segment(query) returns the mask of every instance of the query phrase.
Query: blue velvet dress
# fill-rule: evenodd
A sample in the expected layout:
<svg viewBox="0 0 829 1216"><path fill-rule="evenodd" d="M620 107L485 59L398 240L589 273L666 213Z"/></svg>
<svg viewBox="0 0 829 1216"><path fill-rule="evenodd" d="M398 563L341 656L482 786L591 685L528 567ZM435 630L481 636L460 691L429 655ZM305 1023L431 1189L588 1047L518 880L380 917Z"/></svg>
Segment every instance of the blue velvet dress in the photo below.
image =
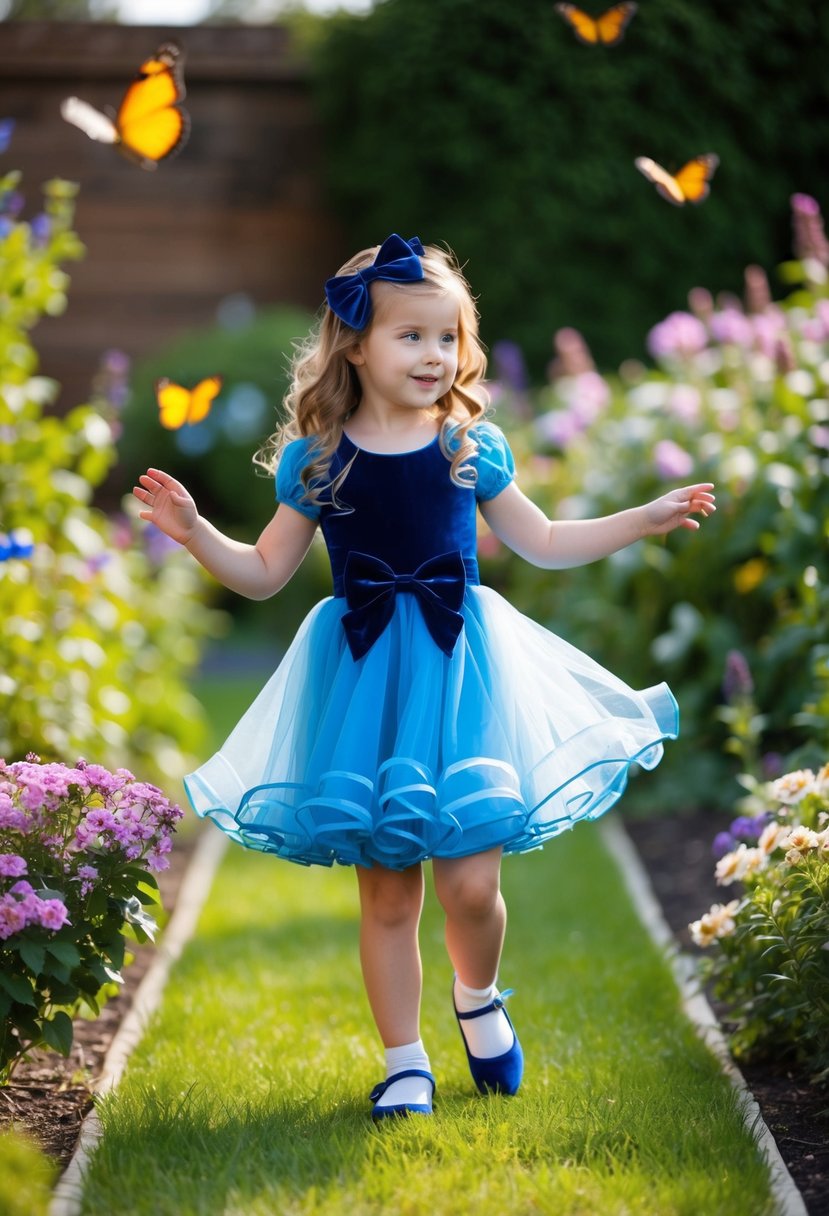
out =
<svg viewBox="0 0 829 1216"><path fill-rule="evenodd" d="M662 740L678 735L678 707L666 684L635 691L580 651L517 611L501 595L479 583L476 555L476 504L496 497L514 478L514 461L502 431L484 421L470 431L478 445L474 484L461 487L449 480L450 464L438 440L411 452L387 455L358 449L344 434L330 466L332 479L350 464L334 500L310 506L299 479L311 441L299 439L284 450L277 474L277 499L320 523L333 574L333 594L312 608L276 671L217 754L184 780L193 808L242 845L303 864L380 864L398 870L430 857L460 857L500 845L506 853L534 850L578 821L595 819L609 809L624 791L631 762L652 769L662 756Z"/></svg>

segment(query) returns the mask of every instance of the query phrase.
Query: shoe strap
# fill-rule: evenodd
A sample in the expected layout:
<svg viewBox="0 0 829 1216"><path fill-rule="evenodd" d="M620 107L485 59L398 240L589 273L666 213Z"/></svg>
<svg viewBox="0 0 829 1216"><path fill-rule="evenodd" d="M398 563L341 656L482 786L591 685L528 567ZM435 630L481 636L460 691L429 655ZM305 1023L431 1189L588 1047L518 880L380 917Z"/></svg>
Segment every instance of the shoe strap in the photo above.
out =
<svg viewBox="0 0 829 1216"><path fill-rule="evenodd" d="M514 989L506 989L493 999L494 1000L482 1008L466 1012L461 1012L456 1010L456 1015L459 1020L468 1020L483 1016L489 1013L503 1008L507 999L514 994Z"/></svg>
<svg viewBox="0 0 829 1216"><path fill-rule="evenodd" d="M375 1087L369 1095L369 1100L373 1102L377 1102L391 1085L400 1080L411 1077L421 1077L427 1079L431 1083L433 1094L435 1090L436 1085L434 1076L429 1071L418 1069L407 1069L394 1074L390 1077L379 1083Z"/></svg>

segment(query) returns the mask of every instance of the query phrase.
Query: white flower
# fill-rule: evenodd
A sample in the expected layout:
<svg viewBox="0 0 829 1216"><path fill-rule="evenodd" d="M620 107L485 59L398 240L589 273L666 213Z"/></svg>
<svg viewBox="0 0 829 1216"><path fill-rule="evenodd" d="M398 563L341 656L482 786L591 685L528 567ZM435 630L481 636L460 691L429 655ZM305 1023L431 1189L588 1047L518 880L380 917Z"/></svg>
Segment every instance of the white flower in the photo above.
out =
<svg viewBox="0 0 829 1216"><path fill-rule="evenodd" d="M818 772L815 778L815 791L823 796L829 795L829 764L824 764Z"/></svg>
<svg viewBox="0 0 829 1216"><path fill-rule="evenodd" d="M784 775L772 783L771 790L771 797L780 802L787 804L793 804L799 802L809 793L815 792L815 774L809 769L797 770Z"/></svg>
<svg viewBox="0 0 829 1216"><path fill-rule="evenodd" d="M789 827L775 822L771 822L765 827L759 838L758 843L759 850L768 855L775 851L781 845L782 841L789 834Z"/></svg>
<svg viewBox="0 0 829 1216"><path fill-rule="evenodd" d="M709 911L698 920L688 925L694 943L703 948L708 947L715 939L719 939L729 935L734 932L735 926L734 916L739 906L739 900L732 900L727 905L713 904Z"/></svg>
<svg viewBox="0 0 829 1216"><path fill-rule="evenodd" d="M781 841L781 845L791 850L796 850L803 853L819 847L818 834L802 825L795 825L790 830L787 837Z"/></svg>
<svg viewBox="0 0 829 1216"><path fill-rule="evenodd" d="M767 854L759 847L747 848L742 860L742 876L745 877L753 874L767 865L768 859Z"/></svg>
<svg viewBox="0 0 829 1216"><path fill-rule="evenodd" d="M740 880L745 872L745 860L748 850L746 844L741 844L737 850L727 853L718 861L715 870L715 879L719 885L729 885L733 882Z"/></svg>

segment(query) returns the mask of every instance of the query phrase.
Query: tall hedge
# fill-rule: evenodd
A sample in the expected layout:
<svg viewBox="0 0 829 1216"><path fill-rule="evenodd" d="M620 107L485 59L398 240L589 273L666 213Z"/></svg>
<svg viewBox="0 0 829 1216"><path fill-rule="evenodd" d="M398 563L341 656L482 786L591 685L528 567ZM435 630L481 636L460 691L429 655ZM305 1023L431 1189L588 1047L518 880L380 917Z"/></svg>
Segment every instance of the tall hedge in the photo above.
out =
<svg viewBox="0 0 829 1216"><path fill-rule="evenodd" d="M612 48L581 45L548 0L439 0L385 0L367 17L340 15L328 22L315 54L318 104L326 133L330 191L352 248L381 240L391 230L451 244L463 260L480 299L486 341L509 338L522 343L539 378L550 353L550 334L563 324L581 328L604 367L642 352L642 334L665 313L683 304L688 289L699 282L719 290L739 291L744 266L755 261L771 269L789 253L789 195L795 190L826 198L829 175L823 119L829 105L829 7L793 0L724 3L720 0L642 0L623 42ZM721 161L710 197L702 206L673 207L635 170L633 159L646 154L673 171L695 154L716 151ZM602 13L609 0L584 0L585 12Z"/></svg>

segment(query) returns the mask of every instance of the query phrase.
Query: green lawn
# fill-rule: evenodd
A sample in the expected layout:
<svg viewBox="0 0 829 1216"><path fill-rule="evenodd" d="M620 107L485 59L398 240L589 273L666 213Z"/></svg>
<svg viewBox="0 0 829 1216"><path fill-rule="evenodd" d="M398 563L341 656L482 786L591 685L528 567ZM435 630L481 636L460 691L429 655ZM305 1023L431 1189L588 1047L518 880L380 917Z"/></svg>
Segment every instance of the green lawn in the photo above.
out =
<svg viewBox="0 0 829 1216"><path fill-rule="evenodd" d="M430 890L421 934L426 974L423 1033L438 1080L435 1116L373 1126L367 1094L382 1074L380 1052L361 985L357 952L358 907L353 873L305 869L230 847L194 938L172 977L162 1006L118 1090L101 1104L105 1135L87 1183L84 1213L132 1216L259 1216L399 1214L548 1213L558 1216L741 1216L771 1212L766 1171L738 1113L734 1091L681 1015L671 975L633 911L595 825L582 827L538 853L505 861L504 884L511 920L501 982L518 990L510 1008L528 1057L525 1083L516 1099L479 1097L470 1080L449 994L451 970L443 950L441 920Z"/></svg>

